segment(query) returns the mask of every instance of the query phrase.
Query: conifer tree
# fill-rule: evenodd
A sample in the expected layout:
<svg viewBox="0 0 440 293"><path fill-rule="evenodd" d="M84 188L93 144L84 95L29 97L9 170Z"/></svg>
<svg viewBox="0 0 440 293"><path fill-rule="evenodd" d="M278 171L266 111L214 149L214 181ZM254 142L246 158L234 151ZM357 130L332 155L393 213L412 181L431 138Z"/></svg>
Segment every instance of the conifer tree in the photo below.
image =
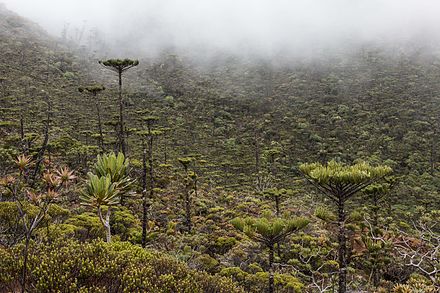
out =
<svg viewBox="0 0 440 293"><path fill-rule="evenodd" d="M124 103L122 95L122 74L129 69L138 65L139 61L138 60L124 59L109 59L104 61L99 61L99 63L105 67L117 73L118 75L118 83L119 113L119 149L125 156L126 154L125 133L124 122Z"/></svg>
<svg viewBox="0 0 440 293"><path fill-rule="evenodd" d="M368 186L381 179L392 171L390 167L381 165L377 166L371 166L367 163L363 162L357 163L353 165L347 165L334 161L330 161L325 165L318 163L301 164L299 168L304 177L320 191L322 195L330 199L336 206L338 210L337 214L338 228L338 241L339 245L338 252L339 274L339 280L338 293L346 293L347 265L347 233L345 225L347 214L345 207L347 200L351 198L357 193Z"/></svg>
<svg viewBox="0 0 440 293"><path fill-rule="evenodd" d="M271 188L263 191L263 196L269 199L270 200L274 201L275 207L276 217L280 217L281 216L281 212L280 207L281 202L285 197L293 195L293 191L294 190L281 188L282 189L275 188ZM280 243L277 243L277 253L280 258L281 255L281 250Z"/></svg>
<svg viewBox="0 0 440 293"><path fill-rule="evenodd" d="M269 249L268 262L269 279L268 282L268 293L274 293L274 274L273 270L274 256L274 248L275 244L285 240L290 235L298 231L308 225L309 221L307 219L298 217L299 218L289 219L271 218L269 216L261 218L235 218L232 222L235 228L242 232L251 239L262 244Z"/></svg>
<svg viewBox="0 0 440 293"><path fill-rule="evenodd" d="M273 201L275 205L276 216L280 218L281 213L280 206L281 202L285 197L293 195L293 191L294 190L281 188L282 189L275 188L271 188L264 191L263 192L263 196Z"/></svg>

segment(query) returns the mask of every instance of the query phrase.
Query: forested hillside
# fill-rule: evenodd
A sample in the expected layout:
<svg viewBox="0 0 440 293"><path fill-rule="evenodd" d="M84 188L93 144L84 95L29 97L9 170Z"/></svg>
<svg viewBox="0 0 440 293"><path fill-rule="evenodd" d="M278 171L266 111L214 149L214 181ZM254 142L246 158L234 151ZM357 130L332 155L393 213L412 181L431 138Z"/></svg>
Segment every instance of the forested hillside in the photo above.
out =
<svg viewBox="0 0 440 293"><path fill-rule="evenodd" d="M343 54L324 55L302 60L269 60L223 55L208 61L167 52L153 58L138 56L110 56L70 40L49 36L37 25L0 6L0 259L0 292L266 292L434 292L440 290L439 170L440 54L433 49L420 46L392 50L368 45ZM119 96L118 74L109 70L126 65L121 75L122 90Z"/></svg>

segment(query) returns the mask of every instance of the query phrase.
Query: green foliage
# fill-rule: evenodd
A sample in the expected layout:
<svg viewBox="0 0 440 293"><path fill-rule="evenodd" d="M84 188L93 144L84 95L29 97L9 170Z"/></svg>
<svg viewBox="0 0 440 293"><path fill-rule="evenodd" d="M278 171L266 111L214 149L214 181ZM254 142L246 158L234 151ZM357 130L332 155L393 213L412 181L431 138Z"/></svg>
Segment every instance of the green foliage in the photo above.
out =
<svg viewBox="0 0 440 293"><path fill-rule="evenodd" d="M181 163L185 170L187 170L189 166L189 165L193 160L192 158L188 157L180 157L182 158L178 158L179 163Z"/></svg>
<svg viewBox="0 0 440 293"><path fill-rule="evenodd" d="M0 225L1 229L0 234L0 243L4 245L12 244L21 238L25 231L23 227L23 221L20 217L19 211L16 202L4 201L6 202L0 202ZM22 208L24 212L28 214L30 218L35 217L38 213L38 208L30 203L25 203ZM44 220L46 223L48 219L47 215Z"/></svg>
<svg viewBox="0 0 440 293"><path fill-rule="evenodd" d="M237 241L238 240L233 237L224 237L222 236L217 238L214 244L215 251L218 253L223 254L233 247L237 242Z"/></svg>
<svg viewBox="0 0 440 293"><path fill-rule="evenodd" d="M74 225L61 223L59 224L50 224L37 230L36 233L37 238L46 241L54 241L62 239L70 239L74 237L78 236L77 231L78 227Z"/></svg>
<svg viewBox="0 0 440 293"><path fill-rule="evenodd" d="M133 243L140 243L141 230L140 229L140 223L139 219L135 216L128 210L124 206L112 212L112 223L111 227L115 234L119 236L121 240L125 241L129 241Z"/></svg>
<svg viewBox="0 0 440 293"><path fill-rule="evenodd" d="M381 184L375 183L377 184L372 184L367 187L363 190L364 193L368 195L383 194L387 194L385 193L389 192L390 186L390 184L385 183Z"/></svg>
<svg viewBox="0 0 440 293"><path fill-rule="evenodd" d="M294 193L295 192L291 189L285 189L283 188L279 189L275 188L271 188L263 191L263 195L271 199L279 197L277 198L292 196Z"/></svg>
<svg viewBox="0 0 440 293"><path fill-rule="evenodd" d="M371 166L365 162L361 162L348 166L333 160L324 165L317 163L309 163L300 165L300 170L307 176L321 184L360 184L374 179L383 177L391 173L392 169L387 166Z"/></svg>
<svg viewBox="0 0 440 293"><path fill-rule="evenodd" d="M247 218L236 218L231 221L235 228L242 232L251 238L264 243L271 243L273 244L281 240L288 235L301 229L308 225L309 220L300 217L292 219L284 219L274 218L270 219L266 218L255 218L249 217Z"/></svg>
<svg viewBox="0 0 440 293"><path fill-rule="evenodd" d="M99 63L107 67L115 68L115 69L119 70L124 71L134 66L136 66L140 63L139 62L138 60L124 59L109 59L107 60L99 61Z"/></svg>
<svg viewBox="0 0 440 293"><path fill-rule="evenodd" d="M75 238L82 240L89 240L93 239L102 238L105 236L102 229L102 225L100 221L98 216L92 213L88 212L84 212L82 213L68 218L65 222L66 225L72 225L74 228Z"/></svg>
<svg viewBox="0 0 440 293"><path fill-rule="evenodd" d="M372 291L372 275L376 272L396 282L409 276L414 268L395 251L402 239L418 245L407 247L407 252L435 250L434 238L438 237L439 180L438 101L438 55L402 50L397 57L379 48L366 47L347 56L301 62L301 66L274 66L261 60L218 59L205 70L175 55L158 56L130 76L129 89L118 101L125 117L122 124L114 98L115 89L107 86L106 95L100 95L98 107L102 120L103 142L101 147L90 102L78 97L78 85L92 84L79 90L93 96L105 87L91 82L89 78L99 73L90 63L96 56L77 54L75 46L59 44L22 18L0 8L0 175L16 177L15 158L22 153L36 158L44 141L45 123L50 115L49 144L33 180L33 165L24 172L38 203L40 191L46 187L40 180L41 172L57 165L67 165L77 170L78 180L70 192L63 194L52 204L31 238L43 246L58 239L86 241L105 237L99 218L79 205L78 198L89 170L100 178L110 174L112 183L119 182L117 168L98 174L93 163L97 153L118 148L117 136L121 124L124 130L131 170L122 164L126 176L139 177L142 171L142 140L149 136L156 139L153 162L156 196L148 201L148 246L180 257L192 267L211 272L226 270L250 292L266 291L266 254L230 228L230 219L256 216L273 206L261 198L268 197L283 208L277 214L314 215L323 220L310 224L307 232L287 237L280 243L279 254L275 245L275 263L280 263L279 272L286 273L281 282L275 273L278 292L293 292L287 285L291 276L304 284L303 291L314 292L312 278L324 285L335 283L337 267L336 217L328 201L305 189L292 173L292 167L302 162L324 162L335 159L327 164L306 164L300 169L315 185L330 188L319 190L328 193L333 188L363 192L344 205L350 278L354 290ZM108 221L115 238L139 244L142 207L138 198L133 198L122 208L112 206ZM0 240L2 245L13 246L23 238L24 230L12 193L0 187ZM191 196L192 235L183 234L180 225L183 216L181 205L182 181ZM273 231L285 231L279 224L254 223L243 229L255 239L269 241ZM139 64L137 60L110 59L99 62L106 68L119 73ZM19 290L18 278L11 279L11 270L0 265L0 291L13 291L2 284L13 282L13 290ZM99 266L94 277L99 282L76 291L109 292L102 282ZM30 219L37 215L39 207L25 202L23 209ZM389 166L400 176L398 185L389 181L387 168L378 164ZM18 259L0 250L2 262L8 266ZM433 234L420 233L421 227L429 227ZM403 285L415 290L426 290L409 283ZM150 131L144 130L147 123L158 124ZM125 191L124 182L118 186L120 197ZM431 270L430 263L422 261L422 268ZM53 108L47 114L47 96ZM26 200L26 189L17 195ZM97 205L92 198L83 203ZM177 167L188 169L183 176ZM339 162L360 162L349 166ZM408 233L407 238L397 236L402 232ZM193 187L197 179L197 197ZM141 189L139 185L132 183L130 187ZM415 255L413 261L420 261L420 255ZM265 239L258 231L270 237ZM385 182L375 182L383 177Z"/></svg>
<svg viewBox="0 0 440 293"><path fill-rule="evenodd" d="M5 168L12 165L15 159L18 155L19 153L16 149L10 148L6 148L0 147L0 166L1 168Z"/></svg>
<svg viewBox="0 0 440 293"><path fill-rule="evenodd" d="M219 274L223 276L231 277L237 282L243 285L247 292L257 293L260 292L265 292L267 289L266 285L269 274L257 269L256 273L249 273L237 267L229 267L221 270ZM291 275L287 274L277 274L277 272L274 276L275 286L278 292L294 292L296 293L303 292L304 284L297 278Z"/></svg>
<svg viewBox="0 0 440 293"><path fill-rule="evenodd" d="M109 176L112 183L114 183L116 187L120 193L124 193L128 191L133 183L128 174L129 170L129 160L125 158L123 154L120 151L116 156L115 153L106 154L97 156L97 161L94 167L94 172L98 177L102 177Z"/></svg>
<svg viewBox="0 0 440 293"><path fill-rule="evenodd" d="M101 85L95 84L97 85L92 85L84 87L80 87L78 88L79 92L82 92L87 91L87 92L92 94L95 95L100 92L106 89L105 88L103 85Z"/></svg>
<svg viewBox="0 0 440 293"><path fill-rule="evenodd" d="M207 254L203 254L195 258L195 263L197 263L200 269L209 272L215 272L217 268L219 265L219 261Z"/></svg>
<svg viewBox="0 0 440 293"><path fill-rule="evenodd" d="M413 276L408 280L407 284L398 284L393 287L392 292L395 293L431 293L438 292L438 288L432 285L430 281L425 278L421 276Z"/></svg>
<svg viewBox="0 0 440 293"><path fill-rule="evenodd" d="M337 217L332 211L325 207L321 206L320 206L315 209L315 216L324 221L329 222L333 222L337 220Z"/></svg>
<svg viewBox="0 0 440 293"><path fill-rule="evenodd" d="M106 292L136 292L140 290L146 292L243 292L239 287L226 278L211 276L205 273L192 270L170 257L123 242L116 242L109 244L98 241L87 243L80 243L70 240L65 240L46 245L33 245L31 248L33 252L28 264L30 275L28 282L29 292L52 292L56 291L71 292L96 292L94 288L100 288ZM11 250L0 248L0 256L2 256L2 266L0 266L0 286L11 289L15 284L13 280L18 279L18 269L21 263L14 260L21 257L18 247Z"/></svg>
<svg viewBox="0 0 440 293"><path fill-rule="evenodd" d="M82 204L93 207L107 206L111 206L119 204L120 198L120 192L116 183L113 183L110 175L99 177L91 173L88 173L89 180L88 181L85 190L80 197Z"/></svg>
<svg viewBox="0 0 440 293"><path fill-rule="evenodd" d="M69 79L74 79L76 77L75 74L76 73L70 72L66 72L63 74L64 78Z"/></svg>

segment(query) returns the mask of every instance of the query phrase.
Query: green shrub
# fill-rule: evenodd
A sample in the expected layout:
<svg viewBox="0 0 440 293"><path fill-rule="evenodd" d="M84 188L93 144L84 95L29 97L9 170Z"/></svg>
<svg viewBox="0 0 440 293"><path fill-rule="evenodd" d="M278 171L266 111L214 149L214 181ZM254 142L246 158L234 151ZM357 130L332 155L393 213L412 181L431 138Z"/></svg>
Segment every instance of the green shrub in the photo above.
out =
<svg viewBox="0 0 440 293"><path fill-rule="evenodd" d="M29 292L158 292L243 292L232 280L222 277L211 276L207 273L189 269L186 265L169 256L164 255L157 252L145 250L127 242L121 242L105 243L101 241L95 241L88 243L83 243L72 240L66 240L48 244L32 245L28 264L29 272L28 284ZM21 253L21 244L9 250L0 248L0 256L2 260L0 280L5 289L13 287L19 277L19 271L22 264Z"/></svg>
<svg viewBox="0 0 440 293"><path fill-rule="evenodd" d="M102 230L102 225L97 215L89 212L87 212L68 218L65 222L65 224L69 224L75 226L75 236L77 239L84 240L95 239L100 238L105 239L105 233L103 229Z"/></svg>
<svg viewBox="0 0 440 293"><path fill-rule="evenodd" d="M122 207L115 210L112 215L111 225L112 233L117 234L120 238L120 239L124 241L128 241L140 243L141 228L141 224L138 218L136 218L126 207Z"/></svg>
<svg viewBox="0 0 440 293"><path fill-rule="evenodd" d="M267 281L269 277L269 273L258 270L254 263L249 266L252 266L251 270L257 271L254 273L250 273L243 270L237 267L230 267L224 268L220 271L220 275L225 276L231 277L245 288L249 292L265 292L267 289ZM275 273L274 275L276 292L301 292L304 286L299 279L289 274L281 274Z"/></svg>

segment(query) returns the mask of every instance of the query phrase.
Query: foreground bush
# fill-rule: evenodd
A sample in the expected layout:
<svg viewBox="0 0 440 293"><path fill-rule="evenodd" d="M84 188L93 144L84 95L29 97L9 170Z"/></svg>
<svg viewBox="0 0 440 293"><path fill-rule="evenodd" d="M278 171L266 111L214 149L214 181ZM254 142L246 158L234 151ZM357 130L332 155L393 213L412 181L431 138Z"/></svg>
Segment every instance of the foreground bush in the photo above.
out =
<svg viewBox="0 0 440 293"><path fill-rule="evenodd" d="M212 276L207 273L193 270L169 256L146 250L125 242L116 242L108 244L101 241L96 241L89 243L81 243L71 240L49 244L32 245L28 263L29 275L26 288L31 292L187 292L244 292L229 279L221 277ZM0 267L0 292L10 292L19 288L19 274L22 263L22 259L20 255L20 247L16 247L10 250L0 248L0 256L2 260Z"/></svg>

